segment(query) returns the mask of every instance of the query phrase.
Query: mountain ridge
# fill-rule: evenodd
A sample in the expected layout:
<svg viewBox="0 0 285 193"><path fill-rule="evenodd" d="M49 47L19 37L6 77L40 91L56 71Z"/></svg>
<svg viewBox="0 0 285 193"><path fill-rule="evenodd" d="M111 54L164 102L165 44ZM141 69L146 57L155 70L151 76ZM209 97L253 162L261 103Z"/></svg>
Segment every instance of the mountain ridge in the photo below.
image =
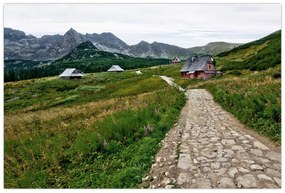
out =
<svg viewBox="0 0 285 193"><path fill-rule="evenodd" d="M110 32L104 32L100 34L94 33L87 33L84 35L71 28L63 35L55 34L57 35L45 35L39 38L31 35L27 35L22 31L9 28L4 28L4 59L17 59L40 60L53 60L61 57L68 53L78 45L83 42L90 41L99 49L103 51L114 52L120 53L136 57L145 57L149 56L155 58L171 58L175 56L183 58L187 58L191 56L192 52L184 48L172 45L162 43L154 42L150 44L143 40L141 41L149 45L143 45L149 47L150 52L144 53L145 48L142 49L142 45L137 44L133 45L129 45Z"/></svg>

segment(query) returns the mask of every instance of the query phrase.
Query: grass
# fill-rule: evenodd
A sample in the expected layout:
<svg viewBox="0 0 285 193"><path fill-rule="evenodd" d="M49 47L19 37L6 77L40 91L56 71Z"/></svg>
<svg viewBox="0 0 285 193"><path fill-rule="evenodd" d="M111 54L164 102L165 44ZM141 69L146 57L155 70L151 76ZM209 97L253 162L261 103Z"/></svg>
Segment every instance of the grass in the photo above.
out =
<svg viewBox="0 0 285 193"><path fill-rule="evenodd" d="M185 103L185 95L168 86L166 82L151 73L146 73L137 76L133 71L127 71L123 73L100 73L90 74L81 80L63 80L56 78L47 78L5 83L4 87L5 91L4 142L4 188L134 188L139 186L142 178L149 170L154 157L159 147L158 145L169 128L177 121L181 109Z"/></svg>

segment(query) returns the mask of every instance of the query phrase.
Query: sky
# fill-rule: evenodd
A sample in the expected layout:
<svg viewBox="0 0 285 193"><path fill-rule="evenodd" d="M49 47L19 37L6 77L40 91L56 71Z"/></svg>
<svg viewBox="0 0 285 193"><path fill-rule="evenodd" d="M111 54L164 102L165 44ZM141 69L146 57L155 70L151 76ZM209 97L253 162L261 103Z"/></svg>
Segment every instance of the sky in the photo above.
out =
<svg viewBox="0 0 285 193"><path fill-rule="evenodd" d="M210 42L223 41L237 43L244 43L258 39L267 35L277 30L281 29L281 4L4 4L4 27L8 27L24 31L27 34L31 34L37 37L44 35L63 34L71 28L82 34L93 33L111 32L129 45L133 45L138 43L142 40L151 43L155 41L175 45L186 48L205 45Z"/></svg>

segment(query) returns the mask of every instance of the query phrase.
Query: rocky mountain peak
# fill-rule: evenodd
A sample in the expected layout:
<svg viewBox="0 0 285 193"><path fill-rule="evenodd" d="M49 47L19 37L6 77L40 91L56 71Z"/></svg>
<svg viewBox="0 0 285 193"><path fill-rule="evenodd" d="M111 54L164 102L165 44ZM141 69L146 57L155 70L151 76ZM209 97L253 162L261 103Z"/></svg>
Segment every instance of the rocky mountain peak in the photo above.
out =
<svg viewBox="0 0 285 193"><path fill-rule="evenodd" d="M97 49L98 50L91 41L86 41L80 44L75 48L80 49L82 50L83 49Z"/></svg>
<svg viewBox="0 0 285 193"><path fill-rule="evenodd" d="M26 36L25 32L19 30L15 30L11 28L4 28L4 39L8 39L13 41L17 41L22 39L25 38L26 38Z"/></svg>
<svg viewBox="0 0 285 193"><path fill-rule="evenodd" d="M78 32L72 28L70 28L64 35L64 36L69 35L79 34L78 33Z"/></svg>

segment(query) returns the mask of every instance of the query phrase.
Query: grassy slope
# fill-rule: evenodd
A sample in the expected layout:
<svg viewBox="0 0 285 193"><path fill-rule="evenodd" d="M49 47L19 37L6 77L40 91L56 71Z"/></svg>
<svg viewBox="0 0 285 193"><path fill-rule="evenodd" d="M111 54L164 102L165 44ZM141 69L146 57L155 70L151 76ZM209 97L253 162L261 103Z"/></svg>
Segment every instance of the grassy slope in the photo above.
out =
<svg viewBox="0 0 285 193"><path fill-rule="evenodd" d="M5 84L5 129L4 152L4 184L6 188L60 188L64 187L81 188L114 188L137 187L145 173L149 170L154 156L158 148L158 143L163 139L166 132L177 120L181 109L185 102L184 95L171 88L162 80L158 77L154 77L150 74L137 75L133 72L128 71L123 73L99 73L87 75L84 79L75 81L65 80L59 80L57 77L22 81Z"/></svg>
<svg viewBox="0 0 285 193"><path fill-rule="evenodd" d="M216 59L217 65L222 71L237 70L249 69L253 71L256 70L265 70L277 66L281 63L281 31L279 30L265 37L255 41L242 45L231 50L217 55Z"/></svg>

